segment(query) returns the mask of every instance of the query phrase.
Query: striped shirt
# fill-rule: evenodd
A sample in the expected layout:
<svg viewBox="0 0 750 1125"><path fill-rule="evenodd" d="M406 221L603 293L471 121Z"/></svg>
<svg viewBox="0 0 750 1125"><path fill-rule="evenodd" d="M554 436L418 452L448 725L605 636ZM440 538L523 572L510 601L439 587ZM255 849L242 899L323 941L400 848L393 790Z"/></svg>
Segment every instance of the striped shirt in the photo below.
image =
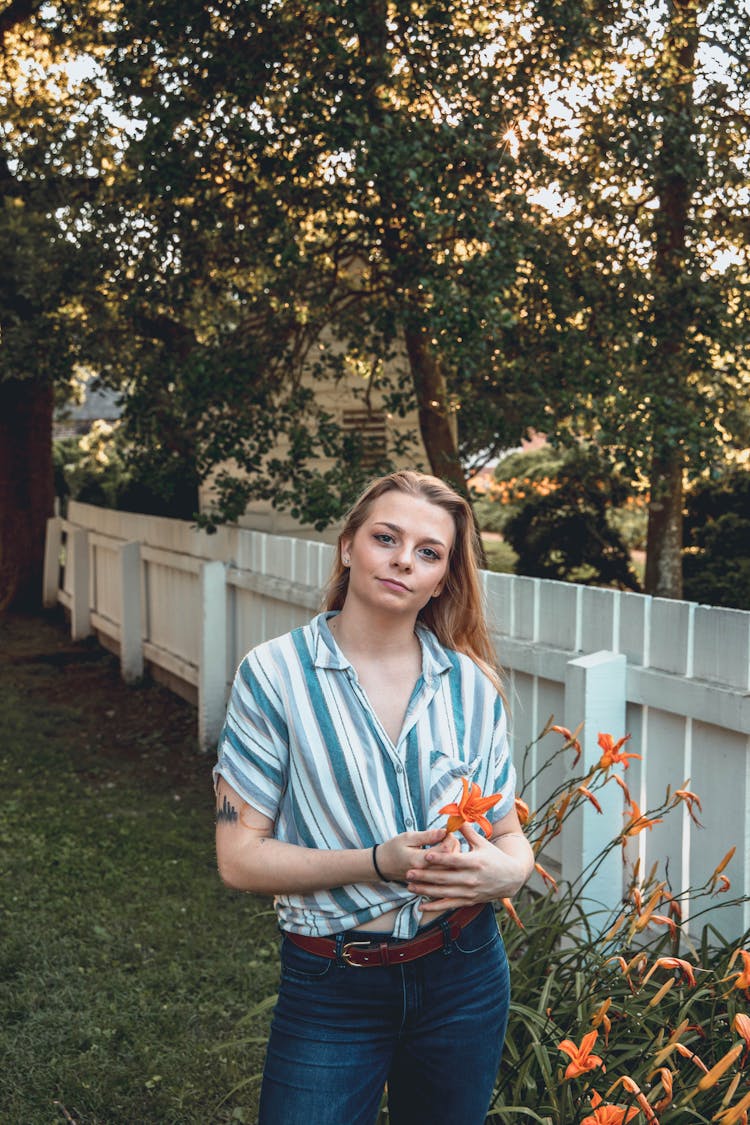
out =
<svg viewBox="0 0 750 1125"><path fill-rule="evenodd" d="M462 777L477 783L484 793L502 792L502 798L486 816L493 822L507 814L514 805L515 773L508 749L504 708L494 685L469 657L443 647L429 630L416 624L422 651L422 673L414 688L397 743L393 744L372 708L352 666L335 641L326 621L334 614L322 613L302 628L259 645L243 659L235 675L225 723L220 739L214 779L221 775L247 803L274 821L274 837L292 844L321 849L369 848L404 831L443 827L446 821L439 808L460 798ZM312 935L327 935L359 926L397 908L394 937L411 938L420 924L419 897L395 883L373 882L302 894L278 895L275 902L281 929Z"/></svg>

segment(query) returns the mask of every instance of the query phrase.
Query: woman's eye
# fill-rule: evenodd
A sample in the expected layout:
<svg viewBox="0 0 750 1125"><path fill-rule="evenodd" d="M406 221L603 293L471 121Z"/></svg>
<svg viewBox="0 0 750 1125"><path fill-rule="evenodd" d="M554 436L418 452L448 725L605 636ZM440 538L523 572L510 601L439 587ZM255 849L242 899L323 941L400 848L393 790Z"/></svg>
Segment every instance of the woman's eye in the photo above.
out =
<svg viewBox="0 0 750 1125"><path fill-rule="evenodd" d="M377 533L374 538L378 541L389 543L393 542L393 536L387 533Z"/></svg>
<svg viewBox="0 0 750 1125"><path fill-rule="evenodd" d="M423 548L421 552L424 557L431 561L439 561L440 557L438 553L431 548Z"/></svg>

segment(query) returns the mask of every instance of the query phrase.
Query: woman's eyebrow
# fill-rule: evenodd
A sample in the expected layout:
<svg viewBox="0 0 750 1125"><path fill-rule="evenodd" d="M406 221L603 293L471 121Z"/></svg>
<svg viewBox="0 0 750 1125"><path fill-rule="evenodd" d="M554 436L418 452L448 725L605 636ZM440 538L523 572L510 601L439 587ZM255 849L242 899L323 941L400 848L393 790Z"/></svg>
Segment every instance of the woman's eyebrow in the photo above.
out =
<svg viewBox="0 0 750 1125"><path fill-rule="evenodd" d="M388 528L397 534L403 534L403 529L398 525L385 521L377 521L376 526L380 525ZM446 544L438 538L428 536L423 539L422 542L430 544L435 544L447 549Z"/></svg>

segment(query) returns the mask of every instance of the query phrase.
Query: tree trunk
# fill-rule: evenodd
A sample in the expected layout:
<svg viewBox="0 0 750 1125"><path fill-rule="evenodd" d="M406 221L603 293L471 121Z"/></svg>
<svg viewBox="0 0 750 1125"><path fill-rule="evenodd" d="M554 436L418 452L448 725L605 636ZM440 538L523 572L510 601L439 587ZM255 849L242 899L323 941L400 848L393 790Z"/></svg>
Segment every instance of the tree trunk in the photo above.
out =
<svg viewBox="0 0 750 1125"><path fill-rule="evenodd" d="M695 178L695 166L699 158L693 138L696 131L693 91L698 40L698 0L671 0L669 26L663 50L662 65L663 94L660 144L654 184L660 204L654 216L655 274L659 296L655 304L655 352L652 364L661 384L661 395L653 405L654 427L646 556L645 593L668 598L682 597L682 524L684 449L675 437L671 423L674 404L684 393L686 369L690 361L686 354L685 343L695 312L686 299L682 282L689 263L688 223Z"/></svg>
<svg viewBox="0 0 750 1125"><path fill-rule="evenodd" d="M674 457L653 461L651 471L651 497L649 505L647 539L648 545L644 583L646 592L655 596L669 598L682 598L683 492L683 459L680 451L676 449Z"/></svg>
<svg viewBox="0 0 750 1125"><path fill-rule="evenodd" d="M420 432L432 473L447 482L469 501L466 477L458 455L456 418L449 408L447 387L438 356L434 352L420 329L406 327L405 332L405 341L417 401ZM476 515L472 506L479 558L479 565L486 568L487 560Z"/></svg>
<svg viewBox="0 0 750 1125"><path fill-rule="evenodd" d="M434 352L420 329L406 327L405 332L405 341L417 401L420 432L433 474L447 481L463 495L467 496L466 478L458 456L455 418L449 411L447 389L439 358Z"/></svg>
<svg viewBox="0 0 750 1125"><path fill-rule="evenodd" d="M54 486L52 452L53 391L50 384L33 379L17 380L0 381L0 612L10 607L37 608L41 606L43 561L46 523L54 508Z"/></svg>

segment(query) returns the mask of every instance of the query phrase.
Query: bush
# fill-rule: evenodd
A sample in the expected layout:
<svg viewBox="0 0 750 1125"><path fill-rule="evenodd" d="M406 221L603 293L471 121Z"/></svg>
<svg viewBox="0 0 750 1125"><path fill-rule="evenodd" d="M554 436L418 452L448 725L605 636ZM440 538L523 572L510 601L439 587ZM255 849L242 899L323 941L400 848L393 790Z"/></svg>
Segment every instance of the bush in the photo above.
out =
<svg viewBox="0 0 750 1125"><path fill-rule="evenodd" d="M609 518L610 509L625 504L628 495L625 485L602 464L595 451L582 448L569 452L558 470L553 485L549 489L533 491L505 523L504 536L519 556L515 572L528 576L633 589L639 589L637 578L631 568L628 548Z"/></svg>
<svg viewBox="0 0 750 1125"><path fill-rule="evenodd" d="M53 443L53 457L56 493L65 508L68 499L119 510L193 520L198 509L198 490L195 475L177 458L162 455L158 463L145 461L142 455L136 460L118 426L99 421L94 423L90 431L79 438L60 439Z"/></svg>
<svg viewBox="0 0 750 1125"><path fill-rule="evenodd" d="M683 557L684 596L691 600L713 605L750 610L750 470L735 469L717 481L702 481L688 493L685 526L685 551Z"/></svg>

